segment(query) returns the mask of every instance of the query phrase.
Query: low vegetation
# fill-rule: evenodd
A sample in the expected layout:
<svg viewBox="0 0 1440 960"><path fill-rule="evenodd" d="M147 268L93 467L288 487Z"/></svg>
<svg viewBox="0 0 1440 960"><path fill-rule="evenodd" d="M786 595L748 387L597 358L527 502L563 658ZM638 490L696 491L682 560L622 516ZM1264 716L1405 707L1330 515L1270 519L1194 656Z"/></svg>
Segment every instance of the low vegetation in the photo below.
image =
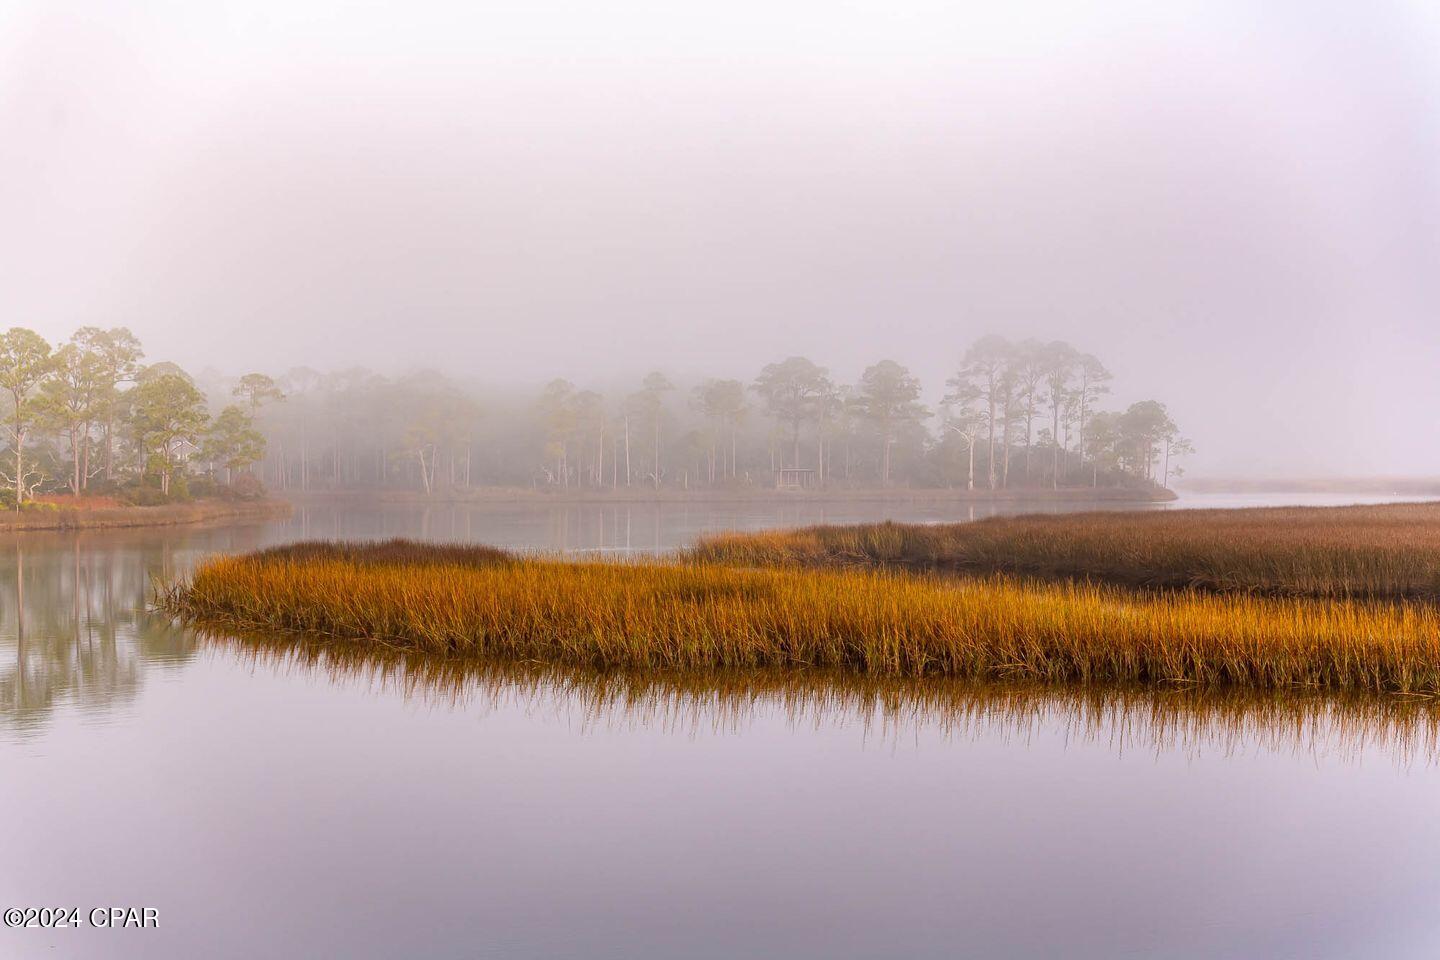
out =
<svg viewBox="0 0 1440 960"><path fill-rule="evenodd" d="M751 567L793 566L850 568L879 566L1012 573L1054 578L1084 579L1136 586L1305 597L1440 600L1440 503L1374 506L1036 515L943 525L878 524L721 535L704 539L686 555L691 562Z"/></svg>
<svg viewBox="0 0 1440 960"><path fill-rule="evenodd" d="M21 511L0 510L0 532L123 528L196 524L218 521L257 520L285 517L290 513L290 506L284 502L269 500L213 499L190 502L139 506L104 501L94 497L77 506L46 501L27 503Z"/></svg>
<svg viewBox="0 0 1440 960"><path fill-rule="evenodd" d="M744 568L694 560L624 564L575 562L513 555L493 550L394 542L376 545L306 544L244 556L213 558L162 597L164 607L200 625L236 630L281 630L362 641L392 649L447 655L499 657L594 667L674 670L787 668L836 669L876 676L1187 683L1440 694L1440 609L1425 604L1220 595L1189 591L1138 594L1099 584L1030 582L999 576L971 579L877 569Z"/></svg>

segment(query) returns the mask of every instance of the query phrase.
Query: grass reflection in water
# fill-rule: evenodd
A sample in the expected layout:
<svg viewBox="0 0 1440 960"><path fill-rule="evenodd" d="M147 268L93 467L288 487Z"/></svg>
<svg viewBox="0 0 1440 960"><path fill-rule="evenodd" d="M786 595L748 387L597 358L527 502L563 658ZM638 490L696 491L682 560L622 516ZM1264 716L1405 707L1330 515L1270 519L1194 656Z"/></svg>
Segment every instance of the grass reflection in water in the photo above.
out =
<svg viewBox="0 0 1440 960"><path fill-rule="evenodd" d="M859 727L871 738L902 740L924 731L957 738L999 737L1018 744L1043 731L1060 732L1068 742L1104 745L1111 749L1202 754L1262 751L1347 761L1375 752L1402 764L1432 764L1440 757L1440 700L1390 695L1100 684L1082 685L874 677L839 671L776 670L683 672L583 669L534 662L441 657L298 636L204 632L202 642L251 666L321 677L335 683L358 683L431 706L484 711L513 706L532 711L551 711L589 727L657 728L680 734L742 731L759 717L780 716L795 727Z"/></svg>

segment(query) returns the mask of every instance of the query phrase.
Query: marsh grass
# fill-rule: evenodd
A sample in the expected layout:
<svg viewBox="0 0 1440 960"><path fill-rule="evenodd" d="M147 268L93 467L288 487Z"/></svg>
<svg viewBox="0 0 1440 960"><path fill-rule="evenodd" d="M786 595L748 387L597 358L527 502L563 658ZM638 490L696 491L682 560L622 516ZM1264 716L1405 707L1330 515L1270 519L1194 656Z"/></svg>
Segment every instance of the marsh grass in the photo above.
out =
<svg viewBox="0 0 1440 960"><path fill-rule="evenodd" d="M1427 604L1255 597L1183 591L1149 594L1092 584L1028 582L1006 577L956 578L881 569L744 568L697 561L590 563L403 542L374 545L304 545L246 556L214 558L162 597L165 608L203 626L243 630L282 630L428 654L538 661L590 668L672 671L785 669L834 670L874 676L1189 684L1440 694L1440 610Z"/></svg>
<svg viewBox="0 0 1440 960"><path fill-rule="evenodd" d="M1037 515L941 525L874 524L721 535L704 538L684 555L691 561L735 566L892 567L1020 574L1059 579L1083 578L1128 586L1306 597L1440 600L1440 503L1326 508L1285 508Z"/></svg>

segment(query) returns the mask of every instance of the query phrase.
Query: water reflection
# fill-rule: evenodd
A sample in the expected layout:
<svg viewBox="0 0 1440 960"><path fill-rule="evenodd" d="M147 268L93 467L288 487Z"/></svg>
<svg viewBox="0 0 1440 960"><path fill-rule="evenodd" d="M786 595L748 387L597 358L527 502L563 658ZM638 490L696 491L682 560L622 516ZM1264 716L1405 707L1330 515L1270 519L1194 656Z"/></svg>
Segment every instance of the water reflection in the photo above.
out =
<svg viewBox="0 0 1440 960"><path fill-rule="evenodd" d="M234 528L156 537L155 531L13 535L0 543L0 724L22 734L35 732L60 703L72 704L85 715L96 716L128 703L137 696L148 672L180 669L196 655L196 636L150 609L154 582L179 576L199 556L214 549L259 543L258 528Z"/></svg>
<svg viewBox="0 0 1440 960"><path fill-rule="evenodd" d="M1190 687L1061 686L1020 683L979 683L941 679L910 680L825 672L777 671L674 673L586 670L535 663L442 658L281 636L207 635L205 640L247 666L339 684L360 683L380 695L396 696L428 706L485 713L511 708L562 715L583 729L654 728L676 734L741 731L758 717L780 714L794 727L860 727L869 738L898 742L926 732L970 740L997 736L1019 743L1042 731L1062 731L1066 740L1106 746L1118 753L1135 750L1198 755L1259 750L1345 760L1376 752L1402 763L1433 763L1440 755L1440 701L1429 698L1201 689Z"/></svg>
<svg viewBox="0 0 1440 960"><path fill-rule="evenodd" d="M1020 504L968 504L920 497L912 500L872 501L759 501L753 500L678 502L531 502L377 503L359 509L331 503L298 504L286 526L295 539L361 540L406 537L438 542L482 542L506 548L609 554L660 553L688 543L706 533L891 520L917 523L964 522L1017 513L1063 513L1097 509L1165 509L1169 504L1081 504L1064 502Z"/></svg>
<svg viewBox="0 0 1440 960"><path fill-rule="evenodd" d="M142 622L153 629L158 625L145 611L145 588L138 566L112 556L79 549L39 551L23 547L17 539L7 554L8 562L0 566L0 636L13 650L0 667L0 699L6 719L19 729L33 728L60 700L69 698L87 711L132 699L140 687L142 669L139 662L146 645L128 642ZM171 654L187 655L194 644L188 640L170 644ZM167 624L160 627L160 634L179 633Z"/></svg>

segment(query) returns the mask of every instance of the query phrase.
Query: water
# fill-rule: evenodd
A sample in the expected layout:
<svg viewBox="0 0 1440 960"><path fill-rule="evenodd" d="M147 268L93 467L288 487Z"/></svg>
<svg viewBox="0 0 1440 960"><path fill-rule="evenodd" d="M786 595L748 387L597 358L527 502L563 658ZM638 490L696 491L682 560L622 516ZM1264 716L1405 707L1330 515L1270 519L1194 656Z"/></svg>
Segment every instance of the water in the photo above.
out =
<svg viewBox="0 0 1440 960"><path fill-rule="evenodd" d="M0 545L0 906L156 907L159 930L0 930L0 957L700 957L1431 957L1440 949L1437 718L1428 705L1289 697L1213 699L1182 692L1117 694L755 677L613 677L328 656L322 651L201 639L146 611L150 579L180 574L203 555L311 536L414 536L573 551L664 551L706 530L872 519L954 519L954 505L738 504L304 510L288 521L230 527L23 535Z"/></svg>

